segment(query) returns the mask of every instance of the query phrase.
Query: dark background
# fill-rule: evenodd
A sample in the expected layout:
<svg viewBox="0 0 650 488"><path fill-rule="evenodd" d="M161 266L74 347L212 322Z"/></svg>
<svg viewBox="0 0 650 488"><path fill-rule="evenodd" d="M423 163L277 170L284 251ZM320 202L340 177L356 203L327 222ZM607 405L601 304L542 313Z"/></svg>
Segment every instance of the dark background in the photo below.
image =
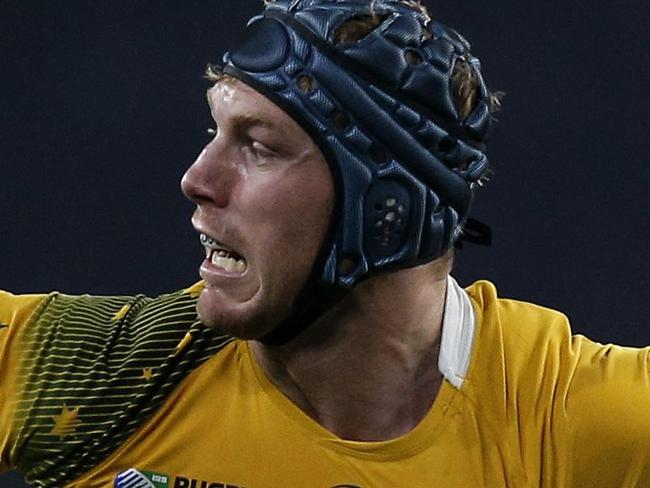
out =
<svg viewBox="0 0 650 488"><path fill-rule="evenodd" d="M189 222L193 206L179 193L179 178L207 140L206 130L211 124L204 93L209 84L201 78L206 62L217 62L245 21L261 7L257 0L173 1L134 0L45 2L0 0L0 226L0 287L17 293L59 290L71 293L122 294L156 294L184 287L196 280L202 251ZM459 29L472 41L491 88L508 92L489 154L498 174L489 188L479 194L474 215L492 225L495 236L492 248L467 247L460 253L455 276L464 284L483 277L495 282L503 296L524 299L564 311L570 316L575 330L599 341L633 345L650 345L647 242L650 238L647 189L650 182L647 147L650 112L648 58L650 11L647 0L543 2L465 0L461 2L427 1L434 16ZM10 477L0 476L0 487L20 486Z"/></svg>

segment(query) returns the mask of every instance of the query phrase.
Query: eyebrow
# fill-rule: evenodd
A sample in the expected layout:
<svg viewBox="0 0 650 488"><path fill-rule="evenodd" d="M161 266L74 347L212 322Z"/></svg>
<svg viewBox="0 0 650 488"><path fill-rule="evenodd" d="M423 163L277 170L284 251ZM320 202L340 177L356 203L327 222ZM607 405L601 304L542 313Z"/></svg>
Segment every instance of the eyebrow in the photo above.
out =
<svg viewBox="0 0 650 488"><path fill-rule="evenodd" d="M273 122L269 120L263 119L257 116L248 114L242 114L233 116L232 121L234 126L239 128L256 127L254 126L262 127L266 129L274 131L278 131L277 126Z"/></svg>
<svg viewBox="0 0 650 488"><path fill-rule="evenodd" d="M262 127L268 129L268 130L279 131L279 129L273 121L249 114L234 115L232 121L234 126L240 129L251 127ZM212 111L213 109L210 97L210 91L213 88L206 90L206 99Z"/></svg>

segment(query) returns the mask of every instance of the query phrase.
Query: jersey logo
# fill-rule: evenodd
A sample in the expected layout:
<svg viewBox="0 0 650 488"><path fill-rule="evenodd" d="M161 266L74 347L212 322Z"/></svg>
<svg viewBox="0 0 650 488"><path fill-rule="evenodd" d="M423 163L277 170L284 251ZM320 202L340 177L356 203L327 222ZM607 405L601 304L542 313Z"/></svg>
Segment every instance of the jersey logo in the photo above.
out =
<svg viewBox="0 0 650 488"><path fill-rule="evenodd" d="M179 476L173 478L174 482L172 484L172 477L165 474L147 471L142 471L132 468L117 475L114 481L114 488L245 488L237 485L186 478ZM332 488L361 488L360 486L348 484L334 485Z"/></svg>
<svg viewBox="0 0 650 488"><path fill-rule="evenodd" d="M246 488L242 486L232 484L187 478L180 476L173 477L165 474L147 471L142 471L132 468L117 475L114 481L114 488Z"/></svg>
<svg viewBox="0 0 650 488"><path fill-rule="evenodd" d="M169 478L167 475L153 472L141 471L132 468L117 475L114 481L114 488L170 488L169 482Z"/></svg>

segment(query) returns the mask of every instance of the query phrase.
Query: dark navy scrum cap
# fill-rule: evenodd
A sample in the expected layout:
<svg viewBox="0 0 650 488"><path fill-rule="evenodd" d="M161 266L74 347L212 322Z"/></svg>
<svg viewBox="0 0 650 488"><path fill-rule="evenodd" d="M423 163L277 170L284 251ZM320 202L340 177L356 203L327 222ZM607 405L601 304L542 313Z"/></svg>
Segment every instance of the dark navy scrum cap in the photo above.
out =
<svg viewBox="0 0 650 488"><path fill-rule="evenodd" d="M336 211L317 271L320 284L349 288L367 276L383 270L408 267L430 261L444 254L458 239L469 212L475 189L489 169L484 147L490 123L490 95L481 75L479 61L469 53L470 46L458 33L433 20L413 2L394 0L279 0L268 4L263 13L251 19L239 45L224 56L224 72L242 80L282 108L310 134L330 164L337 186ZM465 60L478 81L477 107L464 119L455 107L451 78L456 61ZM336 44L335 35L340 26L353 17L378 15L383 22L360 41Z"/></svg>

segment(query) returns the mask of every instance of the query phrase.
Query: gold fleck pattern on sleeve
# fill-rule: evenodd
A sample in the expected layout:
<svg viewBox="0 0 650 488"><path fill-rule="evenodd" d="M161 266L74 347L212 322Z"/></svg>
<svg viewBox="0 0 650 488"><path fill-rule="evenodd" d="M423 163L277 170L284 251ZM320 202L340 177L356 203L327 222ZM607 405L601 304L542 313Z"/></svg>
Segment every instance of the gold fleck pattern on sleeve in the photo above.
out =
<svg viewBox="0 0 650 488"><path fill-rule="evenodd" d="M191 297L196 298L200 295L204 288L205 284L203 281L199 281L190 287L186 288L183 292L186 294L190 295Z"/></svg>
<svg viewBox="0 0 650 488"><path fill-rule="evenodd" d="M54 426L50 432L53 435L58 436L62 440L67 436L73 434L80 422L78 416L80 407L72 408L68 408L64 402L60 414L52 417L54 422Z"/></svg>
<svg viewBox="0 0 650 488"><path fill-rule="evenodd" d="M175 355L179 354L185 350L189 345L192 341L193 337L189 331L178 344L175 351Z"/></svg>
<svg viewBox="0 0 650 488"><path fill-rule="evenodd" d="M120 321L124 319L130 310L132 306L131 304L127 304L122 307L116 312L113 318L114 321Z"/></svg>
<svg viewBox="0 0 650 488"><path fill-rule="evenodd" d="M142 378L146 380L148 382L152 380L153 378L153 368L144 368Z"/></svg>

